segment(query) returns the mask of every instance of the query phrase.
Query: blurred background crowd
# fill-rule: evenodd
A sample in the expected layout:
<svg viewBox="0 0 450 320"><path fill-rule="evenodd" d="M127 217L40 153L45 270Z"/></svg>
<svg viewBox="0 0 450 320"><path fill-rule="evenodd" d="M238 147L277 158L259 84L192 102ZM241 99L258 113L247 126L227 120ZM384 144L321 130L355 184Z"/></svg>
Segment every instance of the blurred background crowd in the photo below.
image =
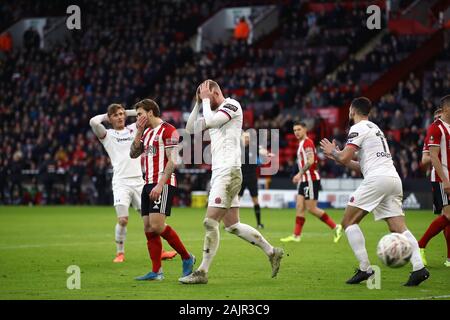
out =
<svg viewBox="0 0 450 320"><path fill-rule="evenodd" d="M186 113L190 111L196 87L203 79L212 78L222 85L225 95L235 97L245 109L244 128L280 129L279 176L289 178L296 172L296 142L292 132L293 122L301 119L308 123L310 136L317 144L322 137L335 138L342 147L346 140L346 126L325 118L323 109L338 110L346 107L353 97L360 96L388 71L423 46L433 34L400 34L387 29L383 20L383 31L365 28L367 13L360 8L335 4L331 9L317 10L301 1L254 1L258 4L273 4L279 8L279 28L254 43L249 43L245 32L235 32L235 36L217 41L213 45L198 52L192 50L191 39L200 25L221 8L242 4L241 1L180 1L101 0L97 1L78 1L83 11L82 18L83 28L72 32L66 40L49 50L41 49L39 34L31 28L23 34L24 46L19 49L11 49L6 34L2 34L0 63L0 204L44 203L49 204L69 203L112 204L110 162L102 146L89 127L89 117L105 112L110 103L121 103L130 109L137 100L149 96L159 103L168 120L178 128L185 128ZM412 71L392 88L375 100L372 118L387 135L394 162L402 178L423 178L427 175L420 163L424 132L433 119L433 112L440 98L450 92L450 64L449 35L447 30L443 37L444 50L423 67ZM25 0L5 0L0 5L0 33L17 20L27 17L65 13L68 1L34 1L32 6ZM178 205L189 205L191 190L203 190L208 180L207 166L203 165L199 172L189 171L190 166L180 168ZM320 172L323 177L346 177L356 175L326 160L320 154ZM401 8L407 8L413 1L400 1ZM319 6L330 1L309 1ZM378 37L377 43L370 45Z"/></svg>

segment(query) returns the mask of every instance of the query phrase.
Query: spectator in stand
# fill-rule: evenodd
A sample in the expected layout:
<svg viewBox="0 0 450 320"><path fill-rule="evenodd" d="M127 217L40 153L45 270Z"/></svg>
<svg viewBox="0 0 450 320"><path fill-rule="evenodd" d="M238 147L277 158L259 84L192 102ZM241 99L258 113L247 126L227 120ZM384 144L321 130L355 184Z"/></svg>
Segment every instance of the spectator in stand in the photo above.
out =
<svg viewBox="0 0 450 320"><path fill-rule="evenodd" d="M236 25L234 29L234 37L235 39L240 41L247 42L248 39L250 34L250 27L245 17L241 17L239 21Z"/></svg>
<svg viewBox="0 0 450 320"><path fill-rule="evenodd" d="M0 34L0 51L7 53L11 52L11 51L13 47L13 41L10 32L2 32L4 33Z"/></svg>

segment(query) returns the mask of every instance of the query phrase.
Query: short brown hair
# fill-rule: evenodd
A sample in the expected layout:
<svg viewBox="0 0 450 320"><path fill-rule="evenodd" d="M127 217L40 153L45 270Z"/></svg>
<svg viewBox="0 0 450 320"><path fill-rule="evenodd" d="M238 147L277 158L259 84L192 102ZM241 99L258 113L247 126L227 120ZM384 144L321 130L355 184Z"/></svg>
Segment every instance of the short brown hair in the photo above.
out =
<svg viewBox="0 0 450 320"><path fill-rule="evenodd" d="M296 121L293 123L293 127L298 126L300 126L307 129L307 126L305 122L301 121Z"/></svg>
<svg viewBox="0 0 450 320"><path fill-rule="evenodd" d="M154 116L157 117L161 116L160 115L160 109L158 105L154 100L150 99L145 99L138 102L134 105L135 110L137 110L140 108L144 109L147 112L152 111Z"/></svg>
<svg viewBox="0 0 450 320"><path fill-rule="evenodd" d="M352 105L355 110L356 108L356 112L364 116L368 116L372 107L372 103L371 102L368 98L364 97L357 97L359 98L355 98L351 103L351 107Z"/></svg>
<svg viewBox="0 0 450 320"><path fill-rule="evenodd" d="M447 95L443 97L440 101L440 106L442 109L445 105L449 105L450 107L450 95Z"/></svg>
<svg viewBox="0 0 450 320"><path fill-rule="evenodd" d="M110 116L117 112L118 109L122 109L125 110L125 108L120 104L119 104L114 103L109 105L107 111L107 115Z"/></svg>

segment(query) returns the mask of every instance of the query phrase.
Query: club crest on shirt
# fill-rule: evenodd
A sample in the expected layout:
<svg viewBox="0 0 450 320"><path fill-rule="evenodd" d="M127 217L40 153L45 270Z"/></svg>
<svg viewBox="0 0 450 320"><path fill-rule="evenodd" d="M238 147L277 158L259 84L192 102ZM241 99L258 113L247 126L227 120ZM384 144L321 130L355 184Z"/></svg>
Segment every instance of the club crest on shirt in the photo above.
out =
<svg viewBox="0 0 450 320"><path fill-rule="evenodd" d="M157 148L154 146L148 146L144 149L144 153L147 155L145 156L155 156L157 153Z"/></svg>

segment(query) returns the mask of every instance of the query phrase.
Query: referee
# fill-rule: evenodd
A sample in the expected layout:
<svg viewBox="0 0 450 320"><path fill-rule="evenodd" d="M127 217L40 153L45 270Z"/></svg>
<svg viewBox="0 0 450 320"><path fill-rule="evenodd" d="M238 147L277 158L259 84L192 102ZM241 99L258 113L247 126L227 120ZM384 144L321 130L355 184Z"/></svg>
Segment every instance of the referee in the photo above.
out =
<svg viewBox="0 0 450 320"><path fill-rule="evenodd" d="M241 167L243 179L242 182L241 189L239 193L239 197L243 197L242 196L246 188L248 188L254 205L254 209L257 223L257 228L263 230L264 226L261 222L261 211L258 199L257 169L258 163L258 158L259 154L270 157L274 155L268 152L267 150L261 147L255 146L250 145L250 135L248 132L244 132L242 136L243 146L243 152L245 159Z"/></svg>

